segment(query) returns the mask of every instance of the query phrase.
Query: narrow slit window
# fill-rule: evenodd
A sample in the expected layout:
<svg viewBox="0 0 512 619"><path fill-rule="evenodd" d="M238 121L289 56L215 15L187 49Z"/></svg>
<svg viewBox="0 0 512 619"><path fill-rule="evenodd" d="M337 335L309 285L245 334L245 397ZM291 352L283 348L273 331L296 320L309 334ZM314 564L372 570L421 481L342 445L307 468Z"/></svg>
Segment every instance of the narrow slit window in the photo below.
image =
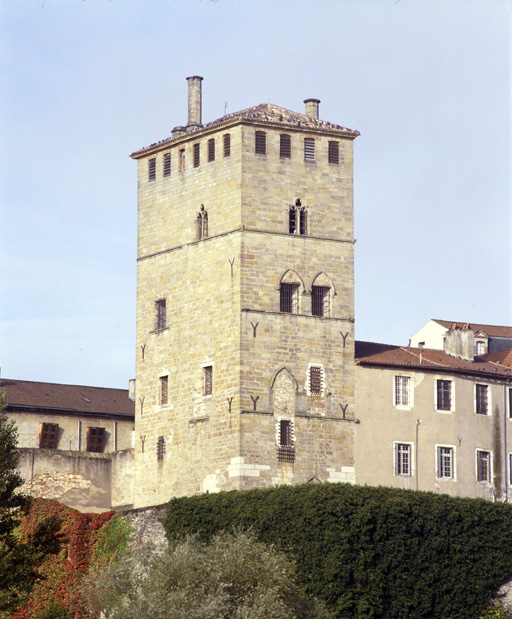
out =
<svg viewBox="0 0 512 619"><path fill-rule="evenodd" d="M212 138L208 140L208 161L210 162L215 160L215 140L216 139Z"/></svg>
<svg viewBox="0 0 512 619"><path fill-rule="evenodd" d="M328 163L333 164L339 165L339 142L335 141L329 141L328 146Z"/></svg>
<svg viewBox="0 0 512 619"><path fill-rule="evenodd" d="M310 394L313 396L320 396L322 393L322 367L318 366L311 366L309 369L309 380Z"/></svg>
<svg viewBox="0 0 512 619"><path fill-rule="evenodd" d="M328 317L330 314L330 288L326 286L312 286L312 315L317 316L323 316Z"/></svg>
<svg viewBox="0 0 512 619"><path fill-rule="evenodd" d="M212 395L213 383L213 366L205 366L204 369L204 396Z"/></svg>
<svg viewBox="0 0 512 619"><path fill-rule="evenodd" d="M199 167L200 163L200 145L201 144L197 143L193 145L193 164L195 168Z"/></svg>
<svg viewBox="0 0 512 619"><path fill-rule="evenodd" d="M487 385L482 385L476 384L476 414L488 415L488 389Z"/></svg>
<svg viewBox="0 0 512 619"><path fill-rule="evenodd" d="M162 460L164 459L165 449L165 440L163 436L159 436L157 440L157 460Z"/></svg>
<svg viewBox="0 0 512 619"><path fill-rule="evenodd" d="M282 283L280 289L280 312L298 314L299 309L298 305L299 297L299 284L292 284Z"/></svg>
<svg viewBox="0 0 512 619"><path fill-rule="evenodd" d="M290 135L286 134L280 134L280 158L291 158L291 139Z"/></svg>
<svg viewBox="0 0 512 619"><path fill-rule="evenodd" d="M184 172L185 170L185 149L180 149L179 152L179 172Z"/></svg>
<svg viewBox="0 0 512 619"><path fill-rule="evenodd" d="M88 427L86 437L86 450L90 452L102 453L104 449L105 429L101 427Z"/></svg>
<svg viewBox="0 0 512 619"><path fill-rule="evenodd" d="M41 423L40 429L39 444L39 448L57 449L59 429L59 425L54 423Z"/></svg>
<svg viewBox="0 0 512 619"><path fill-rule="evenodd" d="M255 154L266 154L266 132L262 131L255 131Z"/></svg>
<svg viewBox="0 0 512 619"><path fill-rule="evenodd" d="M165 153L164 156L164 164L163 173L164 177L166 177L170 176L171 172L171 154L169 153Z"/></svg>
<svg viewBox="0 0 512 619"><path fill-rule="evenodd" d="M166 328L166 299L161 299L156 301L156 323L155 327L157 331Z"/></svg>
<svg viewBox="0 0 512 619"><path fill-rule="evenodd" d="M307 209L301 205L301 200L297 199L294 205L290 205L289 210L289 234L296 234L305 235L307 232Z"/></svg>
<svg viewBox="0 0 512 619"><path fill-rule="evenodd" d="M228 133L229 134L224 134L223 139L224 153L224 157L229 157L230 155L230 145L231 143L230 138L230 134Z"/></svg>
<svg viewBox="0 0 512 619"><path fill-rule="evenodd" d="M163 376L159 378L160 388L160 405L164 405L168 403L168 376Z"/></svg>
<svg viewBox="0 0 512 619"><path fill-rule="evenodd" d="M288 462L293 463L295 459L294 436L293 421L289 419L280 419L278 423L278 446L277 451L278 461L283 462Z"/></svg>
<svg viewBox="0 0 512 619"><path fill-rule="evenodd" d="M316 160L315 159L315 142L314 138L304 138L304 159L308 161Z"/></svg>
<svg viewBox="0 0 512 619"><path fill-rule="evenodd" d="M156 158L150 158L148 164L148 180L153 182L156 178Z"/></svg>

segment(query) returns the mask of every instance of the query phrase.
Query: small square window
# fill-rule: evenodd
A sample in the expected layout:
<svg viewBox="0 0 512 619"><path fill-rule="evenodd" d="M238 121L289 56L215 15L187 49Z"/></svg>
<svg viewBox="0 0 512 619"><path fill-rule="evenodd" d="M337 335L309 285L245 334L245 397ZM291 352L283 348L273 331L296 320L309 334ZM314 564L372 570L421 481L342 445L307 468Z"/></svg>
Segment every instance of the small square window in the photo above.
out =
<svg viewBox="0 0 512 619"><path fill-rule="evenodd" d="M476 384L476 414L488 415L488 386L486 385Z"/></svg>
<svg viewBox="0 0 512 619"><path fill-rule="evenodd" d="M163 173L164 177L170 176L171 172L171 154L169 153L165 153L164 156L164 164Z"/></svg>
<svg viewBox="0 0 512 619"><path fill-rule="evenodd" d="M152 181L156 179L156 158L150 158L148 162L148 181Z"/></svg>
<svg viewBox="0 0 512 619"><path fill-rule="evenodd" d="M212 395L213 383L213 366L205 366L204 369L204 396Z"/></svg>
<svg viewBox="0 0 512 619"><path fill-rule="evenodd" d="M314 138L304 138L304 159L308 161L316 160L315 159L315 142Z"/></svg>
<svg viewBox="0 0 512 619"><path fill-rule="evenodd" d="M105 429L101 427L87 427L86 444L86 451L91 452L102 453L104 449Z"/></svg>
<svg viewBox="0 0 512 619"><path fill-rule="evenodd" d="M224 157L226 157L230 156L230 134L228 133L229 134L224 134L223 139L224 153Z"/></svg>
<svg viewBox="0 0 512 619"><path fill-rule="evenodd" d="M210 162L215 160L215 140L216 139L212 138L208 140L208 161Z"/></svg>
<svg viewBox="0 0 512 619"><path fill-rule="evenodd" d="M395 446L395 474L403 476L411 476L411 454L412 448L410 444L406 443L396 443Z"/></svg>
<svg viewBox="0 0 512 619"><path fill-rule="evenodd" d="M256 131L255 134L255 153L258 154L266 154L266 132L262 131Z"/></svg>
<svg viewBox="0 0 512 619"><path fill-rule="evenodd" d="M53 449L57 449L58 441L59 429L59 425L54 423L41 423L40 427L39 446L41 448Z"/></svg>
<svg viewBox="0 0 512 619"><path fill-rule="evenodd" d="M163 376L159 378L160 388L160 405L164 405L168 403L168 376Z"/></svg>
<svg viewBox="0 0 512 619"><path fill-rule="evenodd" d="M406 376L395 376L395 395L394 399L395 403L395 406L410 407L410 378Z"/></svg>
<svg viewBox="0 0 512 619"><path fill-rule="evenodd" d="M166 328L166 299L161 299L156 301L155 305L156 309L156 319L155 330L161 330Z"/></svg>
<svg viewBox="0 0 512 619"><path fill-rule="evenodd" d="M476 454L477 456L477 481L491 483L491 454L489 451L485 451L477 450Z"/></svg>

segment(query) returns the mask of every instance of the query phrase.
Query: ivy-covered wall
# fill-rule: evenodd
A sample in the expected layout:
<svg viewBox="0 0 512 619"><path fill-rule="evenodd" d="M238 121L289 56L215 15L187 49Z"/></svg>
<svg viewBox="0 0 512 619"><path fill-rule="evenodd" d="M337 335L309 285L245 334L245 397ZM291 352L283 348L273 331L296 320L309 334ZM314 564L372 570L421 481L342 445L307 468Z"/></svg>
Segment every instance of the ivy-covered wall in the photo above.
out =
<svg viewBox="0 0 512 619"><path fill-rule="evenodd" d="M512 577L512 506L475 499L463 499L423 492L355 486L344 484L311 484L238 492L231 492L174 499L170 502L164 524L169 539L195 531L203 539L208 539L219 530L232 530L237 527L252 529L261 541L275 544L295 558L299 580L309 593L324 600L337 618L363 619L427 618L476 619L500 586Z"/></svg>

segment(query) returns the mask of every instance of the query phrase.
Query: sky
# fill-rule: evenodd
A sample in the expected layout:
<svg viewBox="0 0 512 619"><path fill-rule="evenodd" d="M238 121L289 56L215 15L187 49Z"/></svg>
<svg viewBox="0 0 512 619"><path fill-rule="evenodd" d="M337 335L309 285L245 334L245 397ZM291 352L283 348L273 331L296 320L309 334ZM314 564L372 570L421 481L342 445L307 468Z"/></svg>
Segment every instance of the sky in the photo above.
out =
<svg viewBox="0 0 512 619"><path fill-rule="evenodd" d="M133 151L170 136L172 128L187 121L187 75L203 75L203 123L266 101L302 113L306 97L320 98L320 118L362 132L354 144L354 170L356 339L403 345L430 318L512 326L511 115L511 4L509 0L93 0L0 0L0 369L4 378L125 388L135 373L136 235L136 162L128 157Z"/></svg>

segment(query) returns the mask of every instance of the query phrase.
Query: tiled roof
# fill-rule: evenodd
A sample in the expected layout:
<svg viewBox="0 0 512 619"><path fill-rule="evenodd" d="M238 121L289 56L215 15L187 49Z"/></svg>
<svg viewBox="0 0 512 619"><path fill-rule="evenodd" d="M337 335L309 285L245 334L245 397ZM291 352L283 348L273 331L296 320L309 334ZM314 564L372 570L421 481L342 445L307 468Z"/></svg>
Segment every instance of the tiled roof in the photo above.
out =
<svg viewBox="0 0 512 619"><path fill-rule="evenodd" d="M303 114L291 111L269 103L254 106L241 111L231 113L224 116L186 134L175 137L170 137L150 145L132 153L131 157L138 157L149 151L163 147L173 142L192 135L196 135L201 132L214 129L237 122L248 122L265 125L279 126L283 128L323 132L353 139L360 135L360 132L345 127Z"/></svg>
<svg viewBox="0 0 512 619"><path fill-rule="evenodd" d="M124 415L133 417L135 413L134 402L128 398L128 390L119 389L37 382L5 379L0 379L0 388L6 391L6 398L8 407L23 407L62 411Z"/></svg>
<svg viewBox="0 0 512 619"><path fill-rule="evenodd" d="M376 343L355 341L355 354L356 362L362 365L389 366L408 368L439 370L504 377L512 377L512 369L491 361L483 357L475 357L474 361L469 361L449 355L440 350L434 349L425 349L388 345Z"/></svg>
<svg viewBox="0 0 512 619"><path fill-rule="evenodd" d="M512 350L502 350L504 351L499 351L482 355L480 358L484 359L491 362L496 363L507 366L512 368Z"/></svg>
<svg viewBox="0 0 512 619"><path fill-rule="evenodd" d="M454 325L458 328L462 328L469 324L469 326L475 334L476 333L481 330L491 337L512 338L512 327L508 326L490 325L474 323L467 323L434 319L434 321L449 329Z"/></svg>

